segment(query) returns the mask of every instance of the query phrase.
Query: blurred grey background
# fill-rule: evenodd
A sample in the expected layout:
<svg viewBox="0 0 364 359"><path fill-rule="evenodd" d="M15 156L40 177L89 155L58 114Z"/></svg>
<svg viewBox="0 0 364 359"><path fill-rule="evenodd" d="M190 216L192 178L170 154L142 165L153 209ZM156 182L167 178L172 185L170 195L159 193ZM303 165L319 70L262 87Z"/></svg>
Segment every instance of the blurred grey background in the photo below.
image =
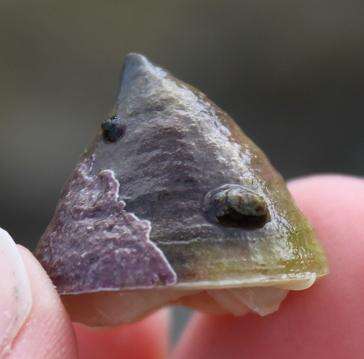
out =
<svg viewBox="0 0 364 359"><path fill-rule="evenodd" d="M322 172L337 172L358 175L364 175L364 109L363 105L364 83L364 4L362 0L307 0L303 1L281 0L200 1L196 0L164 1L142 1L0 0L0 225L9 231L19 242L32 249L51 217L62 185L82 152L113 105L123 56L130 51L141 52L185 81L195 85L235 118L248 135L264 149L274 164L286 178Z"/></svg>

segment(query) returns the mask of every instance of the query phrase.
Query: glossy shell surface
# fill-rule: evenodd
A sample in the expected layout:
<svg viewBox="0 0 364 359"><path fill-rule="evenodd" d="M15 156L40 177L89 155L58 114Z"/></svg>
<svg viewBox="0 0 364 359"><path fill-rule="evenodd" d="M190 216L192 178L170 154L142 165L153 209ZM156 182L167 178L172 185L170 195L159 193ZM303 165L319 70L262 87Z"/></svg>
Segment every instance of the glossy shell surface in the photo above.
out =
<svg viewBox="0 0 364 359"><path fill-rule="evenodd" d="M180 288L217 288L228 287L283 286L291 281L304 281L324 275L328 272L325 254L316 239L313 229L295 205L281 176L277 173L261 150L248 138L231 118L199 91L184 83L138 54L129 54L124 61L120 90L113 112L103 122L95 139L84 154L64 189L53 219L40 241L36 254L61 294L73 294L134 289L171 287Z"/></svg>

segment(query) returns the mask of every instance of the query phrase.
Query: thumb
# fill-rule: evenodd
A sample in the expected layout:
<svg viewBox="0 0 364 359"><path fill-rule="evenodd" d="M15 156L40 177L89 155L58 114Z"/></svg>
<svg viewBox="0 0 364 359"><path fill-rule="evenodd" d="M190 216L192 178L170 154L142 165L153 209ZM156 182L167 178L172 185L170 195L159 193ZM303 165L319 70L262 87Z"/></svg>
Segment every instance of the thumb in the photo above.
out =
<svg viewBox="0 0 364 359"><path fill-rule="evenodd" d="M0 300L0 358L4 357L17 359L24 358L40 358L68 359L77 358L77 349L72 326L58 296L50 280L40 265L30 252L21 246L16 246L9 234L0 228L0 268L1 274L0 289L1 293Z"/></svg>

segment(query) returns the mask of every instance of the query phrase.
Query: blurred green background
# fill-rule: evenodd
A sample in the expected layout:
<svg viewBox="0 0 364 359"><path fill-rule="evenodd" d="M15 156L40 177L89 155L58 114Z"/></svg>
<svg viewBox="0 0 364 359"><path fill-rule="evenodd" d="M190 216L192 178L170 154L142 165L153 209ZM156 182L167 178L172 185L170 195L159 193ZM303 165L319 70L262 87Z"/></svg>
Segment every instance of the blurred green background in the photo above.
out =
<svg viewBox="0 0 364 359"><path fill-rule="evenodd" d="M62 185L82 152L113 105L123 56L130 51L141 52L171 71L178 77L198 87L237 120L241 126L267 153L276 167L288 178L320 172L336 172L364 175L364 110L363 105L364 83L364 5L363 1L316 0L294 1L290 0L190 1L110 1L0 0L0 196L0 225L9 231L19 242L32 249L50 220Z"/></svg>

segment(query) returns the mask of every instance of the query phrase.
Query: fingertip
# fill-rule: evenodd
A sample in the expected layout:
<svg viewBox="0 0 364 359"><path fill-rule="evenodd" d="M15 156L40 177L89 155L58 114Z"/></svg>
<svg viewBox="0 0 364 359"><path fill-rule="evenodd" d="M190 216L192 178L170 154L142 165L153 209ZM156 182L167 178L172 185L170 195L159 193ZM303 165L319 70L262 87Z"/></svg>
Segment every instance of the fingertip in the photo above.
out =
<svg viewBox="0 0 364 359"><path fill-rule="evenodd" d="M0 271L1 275L0 288L0 356L6 355L11 350L13 343L19 332L28 319L32 308L33 300L29 277L23 260L15 243L8 232L0 228Z"/></svg>
<svg viewBox="0 0 364 359"><path fill-rule="evenodd" d="M18 245L18 249L25 265L29 277L33 301L31 311L27 321L20 331L13 344L11 352L13 358L33 358L42 359L55 358L66 359L77 358L77 350L75 338L71 323L56 291L51 281L42 267L29 250L23 247Z"/></svg>
<svg viewBox="0 0 364 359"><path fill-rule="evenodd" d="M359 185L364 181L363 177L337 173L324 173L320 174L315 174L294 178L288 181L288 187L295 186L302 186L306 188L309 186L318 186L324 184L326 185L328 182L335 183L358 183Z"/></svg>
<svg viewBox="0 0 364 359"><path fill-rule="evenodd" d="M294 197L296 202L303 212L304 212L309 216L315 215L315 219L320 212L319 209L325 206L325 215L328 211L338 213L336 210L338 205L338 201L348 203L352 202L356 203L358 198L362 199L363 193L364 179L357 177L345 175L333 175L327 174L325 175L316 175L304 177L292 180L288 182L288 187ZM318 219L322 219L322 215Z"/></svg>
<svg viewBox="0 0 364 359"><path fill-rule="evenodd" d="M74 325L79 347L79 353L80 359L97 359L106 358L110 359L123 357L133 359L141 358L156 359L166 358L168 351L168 330L170 317L170 313L168 309L163 309L153 314L144 320L128 325L123 325L112 328L104 328L98 329L92 328L76 323Z"/></svg>

